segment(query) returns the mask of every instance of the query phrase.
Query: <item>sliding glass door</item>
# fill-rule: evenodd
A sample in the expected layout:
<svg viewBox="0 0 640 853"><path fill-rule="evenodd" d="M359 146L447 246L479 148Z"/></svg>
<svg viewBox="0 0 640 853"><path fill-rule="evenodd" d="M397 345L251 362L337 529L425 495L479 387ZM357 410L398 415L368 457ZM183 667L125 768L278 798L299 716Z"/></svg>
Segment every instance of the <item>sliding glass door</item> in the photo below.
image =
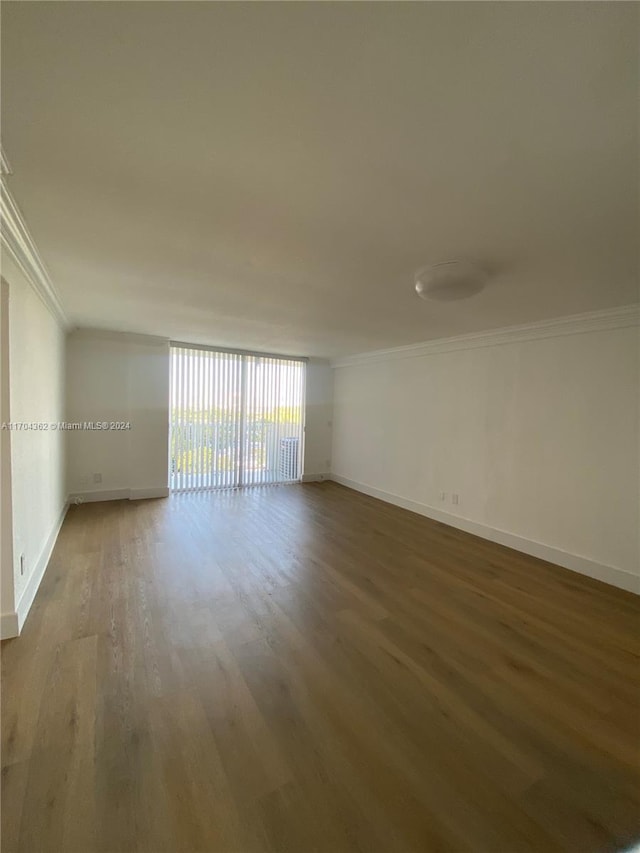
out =
<svg viewBox="0 0 640 853"><path fill-rule="evenodd" d="M170 475L172 490L186 490L224 488L300 480L302 470L305 363L301 360L172 345L171 352L170 395Z"/></svg>

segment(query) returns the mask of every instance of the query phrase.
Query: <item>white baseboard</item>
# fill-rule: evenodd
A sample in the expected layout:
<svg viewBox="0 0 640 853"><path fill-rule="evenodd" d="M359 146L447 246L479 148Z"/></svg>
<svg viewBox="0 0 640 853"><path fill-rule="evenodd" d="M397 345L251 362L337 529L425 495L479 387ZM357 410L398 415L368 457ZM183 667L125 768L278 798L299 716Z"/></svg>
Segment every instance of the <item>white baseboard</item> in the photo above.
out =
<svg viewBox="0 0 640 853"><path fill-rule="evenodd" d="M16 610L17 622L17 635L21 632L46 570L60 530L64 521L69 506L66 502L56 523L52 529L45 543L38 559L17 604Z"/></svg>
<svg viewBox="0 0 640 853"><path fill-rule="evenodd" d="M128 499L130 495L130 489L122 489L118 490L102 490L73 493L69 495L69 504L92 502L98 502L115 500Z"/></svg>
<svg viewBox="0 0 640 853"><path fill-rule="evenodd" d="M0 639L3 640L19 636L19 631L18 614L14 611L13 611L0 614Z"/></svg>
<svg viewBox="0 0 640 853"><path fill-rule="evenodd" d="M317 482L322 482L331 478L331 475L327 473L314 473L312 474L303 474L301 480L302 483Z"/></svg>
<svg viewBox="0 0 640 853"><path fill-rule="evenodd" d="M504 531L443 511L429 505L414 501L332 473L327 478L347 487L427 517L450 526L519 551L634 593L640 594L640 576L618 568L598 563L589 559Z"/></svg>
<svg viewBox="0 0 640 853"><path fill-rule="evenodd" d="M170 493L169 487L150 487L152 488L135 489L101 490L73 493L69 495L69 504L77 503L97 502L128 499L133 500L168 497Z"/></svg>
<svg viewBox="0 0 640 853"><path fill-rule="evenodd" d="M129 500L134 500L158 498L165 498L169 496L171 490L167 487L160 488L130 489Z"/></svg>

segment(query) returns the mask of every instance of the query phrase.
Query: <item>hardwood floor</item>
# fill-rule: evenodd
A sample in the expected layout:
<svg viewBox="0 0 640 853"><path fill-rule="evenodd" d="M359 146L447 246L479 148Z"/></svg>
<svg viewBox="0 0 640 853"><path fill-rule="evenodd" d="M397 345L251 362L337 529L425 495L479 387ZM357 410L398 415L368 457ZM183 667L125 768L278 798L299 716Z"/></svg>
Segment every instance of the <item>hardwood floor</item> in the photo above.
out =
<svg viewBox="0 0 640 853"><path fill-rule="evenodd" d="M91 504L71 508L22 637L3 644L2 741L2 852L37 853L240 851L394 853L398 851L615 851L640 841L638 753L640 731L639 654L640 598L328 483L173 496L168 500Z"/></svg>

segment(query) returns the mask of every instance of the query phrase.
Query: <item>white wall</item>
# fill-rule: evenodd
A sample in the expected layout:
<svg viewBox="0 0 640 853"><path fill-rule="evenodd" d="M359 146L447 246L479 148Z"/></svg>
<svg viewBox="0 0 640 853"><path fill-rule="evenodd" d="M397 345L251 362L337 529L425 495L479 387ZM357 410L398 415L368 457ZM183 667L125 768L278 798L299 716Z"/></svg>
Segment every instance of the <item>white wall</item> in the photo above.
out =
<svg viewBox="0 0 640 853"><path fill-rule="evenodd" d="M333 471L338 481L439 519L626 588L640 591L638 446L638 326L627 327L460 348L442 352L425 350L391 354L335 368ZM459 494L459 505L452 504L452 494Z"/></svg>
<svg viewBox="0 0 640 853"><path fill-rule="evenodd" d="M168 495L169 351L168 341L160 338L94 330L79 330L69 335L67 341L67 399L66 420L72 423L97 422L130 423L130 429L88 430L71 430L67 431L67 482L71 499L100 500L129 497L136 498Z"/></svg>
<svg viewBox="0 0 640 853"><path fill-rule="evenodd" d="M81 329L69 335L67 341L67 403L66 420L70 422L99 421L130 421L131 429L127 431L67 431L67 472L69 493L72 499L99 500L114 498L159 496L168 493L169 349L167 340L148 336ZM304 477L311 480L327 476L330 470L333 372L328 362L312 358L307 365ZM94 475L101 475L101 483L94 482Z"/></svg>
<svg viewBox="0 0 640 853"><path fill-rule="evenodd" d="M37 422L49 425L47 429L11 431L10 438L11 478L11 499L14 602L2 600L3 618L12 608L17 615L18 629L24 621L45 569L66 509L64 436L50 425L64 420L64 329L6 253L3 257L3 275L8 283L10 392L10 421L29 423ZM24 554L24 573L20 569L20 556ZM5 580L3 592L9 587Z"/></svg>
<svg viewBox="0 0 640 853"><path fill-rule="evenodd" d="M317 480L328 476L331 468L332 425L333 411L333 373L329 362L317 359L310 359L307 365L305 413L305 454L303 476L303 480Z"/></svg>

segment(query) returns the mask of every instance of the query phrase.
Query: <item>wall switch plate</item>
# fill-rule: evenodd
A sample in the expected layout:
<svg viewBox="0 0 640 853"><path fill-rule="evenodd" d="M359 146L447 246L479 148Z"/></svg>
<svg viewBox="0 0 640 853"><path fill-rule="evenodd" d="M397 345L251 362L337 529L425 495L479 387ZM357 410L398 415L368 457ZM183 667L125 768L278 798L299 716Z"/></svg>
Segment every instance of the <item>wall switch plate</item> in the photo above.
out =
<svg viewBox="0 0 640 853"><path fill-rule="evenodd" d="M458 494L454 494L456 493L452 494L452 502L454 505L458 505L459 503L459 498Z"/></svg>
<svg viewBox="0 0 640 853"><path fill-rule="evenodd" d="M445 501L446 499L446 492L442 491L439 493L439 497L441 501Z"/></svg>
<svg viewBox="0 0 640 853"><path fill-rule="evenodd" d="M25 569L25 555L24 553L20 555L20 576L24 575Z"/></svg>

